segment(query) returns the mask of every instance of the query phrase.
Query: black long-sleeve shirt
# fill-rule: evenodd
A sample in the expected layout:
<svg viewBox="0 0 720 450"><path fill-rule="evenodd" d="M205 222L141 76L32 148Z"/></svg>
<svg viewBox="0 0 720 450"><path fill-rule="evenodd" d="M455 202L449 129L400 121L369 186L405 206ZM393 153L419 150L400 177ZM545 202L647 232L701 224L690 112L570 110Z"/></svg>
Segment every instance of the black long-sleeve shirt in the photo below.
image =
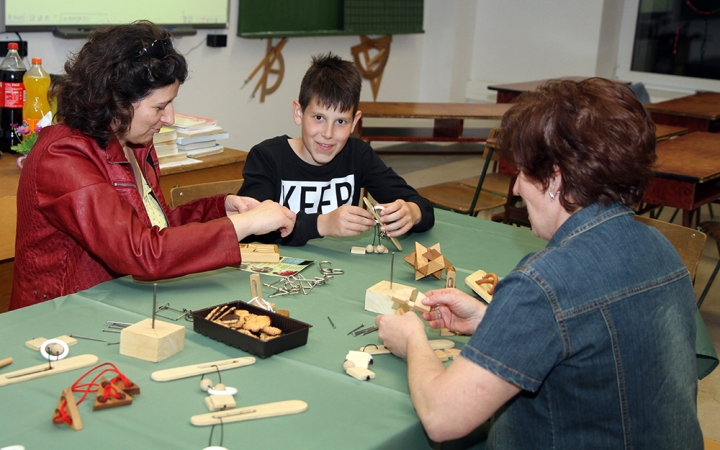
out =
<svg viewBox="0 0 720 450"><path fill-rule="evenodd" d="M423 217L411 230L417 232L426 231L434 225L434 212L431 204L380 159L369 144L355 138L350 138L344 147L330 163L318 166L308 164L296 155L288 141L289 136L278 136L254 146L249 153L243 171L244 182L238 194L254 198L260 201L269 200L277 201L298 214L293 232L284 239L277 232L262 236L253 236L251 239L286 245L303 245L310 239L321 237L317 228L318 216L332 211L343 205L359 205L361 188L365 188L378 203L390 203L400 199L417 204Z"/></svg>

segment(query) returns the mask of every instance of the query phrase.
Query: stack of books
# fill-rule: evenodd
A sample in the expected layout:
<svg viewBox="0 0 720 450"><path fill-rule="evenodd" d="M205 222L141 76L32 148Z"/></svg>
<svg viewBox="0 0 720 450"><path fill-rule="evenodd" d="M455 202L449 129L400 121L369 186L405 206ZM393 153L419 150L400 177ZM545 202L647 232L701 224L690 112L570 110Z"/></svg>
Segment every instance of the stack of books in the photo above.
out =
<svg viewBox="0 0 720 450"><path fill-rule="evenodd" d="M160 131L153 136L153 141L159 163L162 164L173 162L187 158L187 155L179 153L177 144L176 143L177 134L175 129L171 127L162 127Z"/></svg>
<svg viewBox="0 0 720 450"><path fill-rule="evenodd" d="M182 114L175 114L175 122L172 127L175 129L177 136L175 140L178 149L178 153L185 154L190 157L221 153L224 147L216 141L229 138L229 134L222 129L217 123L216 119L207 118Z"/></svg>

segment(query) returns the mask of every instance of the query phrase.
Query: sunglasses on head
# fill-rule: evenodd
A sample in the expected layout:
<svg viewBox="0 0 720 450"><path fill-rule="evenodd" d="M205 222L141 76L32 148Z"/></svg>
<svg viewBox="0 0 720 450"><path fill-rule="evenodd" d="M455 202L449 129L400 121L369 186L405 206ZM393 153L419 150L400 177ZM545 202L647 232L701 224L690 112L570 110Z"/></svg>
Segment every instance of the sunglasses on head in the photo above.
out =
<svg viewBox="0 0 720 450"><path fill-rule="evenodd" d="M157 59L161 59L165 58L168 54L170 48L172 48L172 44L169 33L162 39L158 39L154 40L151 44L142 48L138 53L138 57L144 54Z"/></svg>

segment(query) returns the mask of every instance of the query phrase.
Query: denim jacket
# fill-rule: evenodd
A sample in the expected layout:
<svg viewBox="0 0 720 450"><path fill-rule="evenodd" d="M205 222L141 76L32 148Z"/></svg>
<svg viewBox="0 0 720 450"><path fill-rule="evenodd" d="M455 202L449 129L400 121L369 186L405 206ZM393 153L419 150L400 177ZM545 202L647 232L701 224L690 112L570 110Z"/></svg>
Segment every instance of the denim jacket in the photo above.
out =
<svg viewBox="0 0 720 450"><path fill-rule="evenodd" d="M595 204L575 212L557 231L544 250L525 257L514 270L497 285L494 297L482 321L461 354L466 358L523 389L495 415L487 448L528 449L703 449L703 443L696 410L697 380L695 357L695 299L689 275L674 248L657 230L635 221L632 210L624 206Z"/></svg>

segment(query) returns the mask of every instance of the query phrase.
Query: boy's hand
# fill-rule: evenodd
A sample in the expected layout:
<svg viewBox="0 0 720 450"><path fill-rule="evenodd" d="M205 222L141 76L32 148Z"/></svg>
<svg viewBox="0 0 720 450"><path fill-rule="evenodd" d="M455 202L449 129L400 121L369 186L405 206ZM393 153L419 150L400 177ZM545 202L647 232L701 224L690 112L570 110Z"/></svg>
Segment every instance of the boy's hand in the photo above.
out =
<svg viewBox="0 0 720 450"><path fill-rule="evenodd" d="M382 225L381 230L386 232L388 236L393 237L401 236L407 232L422 219L422 214L417 204L399 199L392 203L380 205L385 209L379 211Z"/></svg>
<svg viewBox="0 0 720 450"><path fill-rule="evenodd" d="M327 214L321 214L318 218L318 231L321 236L330 236L335 237L350 236L354 236L370 229L374 226L375 222L373 215L368 211L362 208L356 206L344 205Z"/></svg>

